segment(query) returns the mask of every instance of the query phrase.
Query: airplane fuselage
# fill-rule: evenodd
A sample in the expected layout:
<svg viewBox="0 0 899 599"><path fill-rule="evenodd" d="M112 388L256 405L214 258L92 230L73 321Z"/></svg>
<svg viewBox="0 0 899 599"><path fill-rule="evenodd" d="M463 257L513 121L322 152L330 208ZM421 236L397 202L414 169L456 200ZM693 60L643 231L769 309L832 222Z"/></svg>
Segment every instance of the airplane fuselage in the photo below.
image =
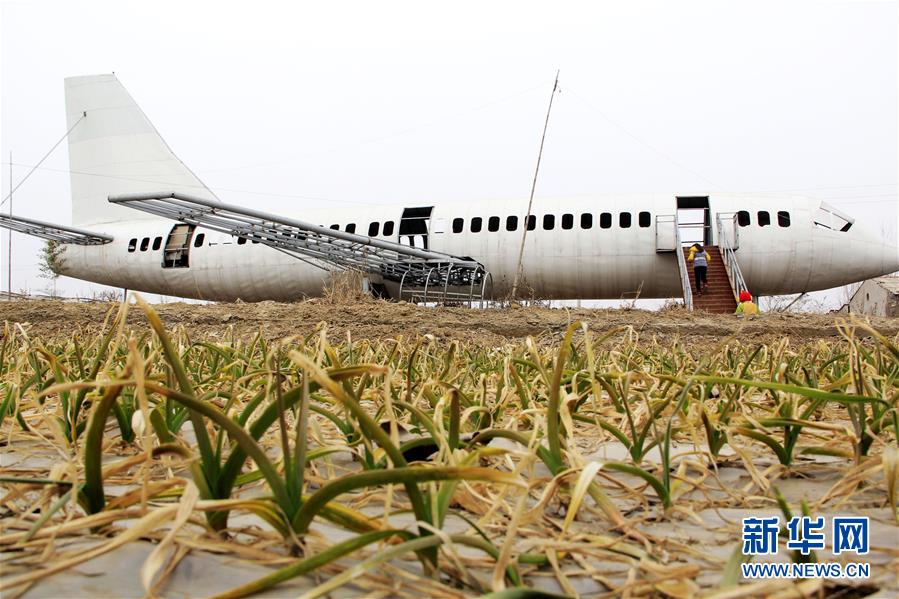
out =
<svg viewBox="0 0 899 599"><path fill-rule="evenodd" d="M668 246L677 214L682 242L699 241L711 245L719 244L718 215L732 244L748 288L756 295L786 294L826 289L899 269L895 247L886 244L817 200L807 198L741 195L715 195L685 199L663 193L535 201L523 255L521 295L550 299L672 298L683 295L676 256ZM145 219L97 224L97 229L114 236L115 242L98 246L67 246L63 259L63 274L98 283L150 293L219 301L285 301L320 295L329 272L276 249L198 227L190 231L183 258L176 264L165 258L175 224L168 219ZM402 206L367 206L322 210L303 209L296 219L458 256L468 256L482 263L493 277L493 297L506 295L515 275L527 208L526 200L469 203L459 202L428 205L427 218L420 218L416 229L402 224L405 214L426 214L421 204L410 212ZM677 208L704 203L704 208Z"/></svg>

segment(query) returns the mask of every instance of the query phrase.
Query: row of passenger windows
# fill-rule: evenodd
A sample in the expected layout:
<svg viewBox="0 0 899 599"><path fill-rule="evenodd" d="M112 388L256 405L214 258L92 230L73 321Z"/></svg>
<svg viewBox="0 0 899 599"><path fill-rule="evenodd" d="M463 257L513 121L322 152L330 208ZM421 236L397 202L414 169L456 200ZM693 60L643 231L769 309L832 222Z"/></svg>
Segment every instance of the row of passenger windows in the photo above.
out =
<svg viewBox="0 0 899 599"><path fill-rule="evenodd" d="M381 235L389 237L395 233L395 221L385 221L382 230L380 222L373 222L368 225L368 236L373 237ZM590 213L581 213L577 220L581 229L591 229L594 225L594 215ZM575 225L575 215L566 213L560 216L560 225L562 229L567 230L573 229ZM487 218L486 229L490 232L499 231L503 222L500 216L492 216ZM519 226L519 216L506 216L503 228L507 231L517 231ZM469 231L475 233L481 232L484 227L484 217L472 217L469 224ZM618 226L622 228L628 228L632 226L632 214L628 212L618 213ZM613 213L600 213L599 218L599 227L607 229L612 227L613 221ZM542 217L542 229L547 230L553 230L556 225L556 215L548 214ZM637 220L640 227L646 228L651 226L651 216L649 212L639 212ZM462 233L465 228L465 218L454 218L452 222L452 233ZM529 215L528 220L528 230L536 230L537 219L536 215ZM357 228L355 223L350 223L345 226L344 230L349 233L355 233ZM340 230L340 225L332 224L329 228L333 230Z"/></svg>
<svg viewBox="0 0 899 599"><path fill-rule="evenodd" d="M581 229L592 229L594 225L594 215L590 213L583 213L575 220L575 214L566 213L561 215L560 221L561 230L570 230L574 228L576 220ZM546 214L541 217L541 225L543 230L553 230L556 226L556 215ZM469 223L469 231L473 233L482 232L485 220L481 217L472 217ZM517 231L519 226L519 216L506 216L503 228L507 231ZM632 226L632 214L628 212L618 213L618 227L623 228L628 228ZM599 227L605 229L611 228L613 221L613 213L600 213L599 218ZM487 231L492 232L499 231L501 226L501 218L497 216L487 217ZM645 228L651 226L651 217L649 212L639 212L637 218L639 226ZM452 222L452 233L462 233L465 228L465 218L455 218ZM527 218L527 230L536 230L538 217L530 214Z"/></svg>
<svg viewBox="0 0 899 599"><path fill-rule="evenodd" d="M382 230L380 221L369 223L368 236L375 237L382 235L388 237L394 235L395 225L394 221L385 221ZM582 213L577 220L581 229L590 230L594 225L594 217L592 213ZM572 230L575 225L575 215L570 213L561 214L560 224L562 230ZM598 222L599 228L608 229L613 225L613 213L604 212L599 214ZM541 220L542 230L553 230L556 225L556 216L552 214L544 214ZM617 219L619 228L630 228L632 224L632 214L628 212L620 212ZM517 231L519 226L519 216L506 216L504 225L505 231ZM500 230L502 219L498 216L487 217L487 231L496 232ZM649 212L638 212L637 221L640 228L647 228L651 226L651 216ZM469 223L469 231L473 233L481 232L484 224L482 217L472 217ZM747 211L738 211L737 216L738 223L742 228L751 225L751 214ZM777 222L780 227L790 227L790 214L786 211L777 211ZM757 225L762 226L771 225L771 218L768 211L757 211ZM452 233L462 233L465 228L465 218L453 218L452 225ZM530 231L536 229L537 219L536 215L528 215L526 228ZM198 233L193 240L193 247L201 247L205 240L205 233ZM150 238L146 237L140 240L140 251L147 251L150 247ZM135 252L138 246L138 238L133 238L129 241L128 252ZM152 250L159 250L162 243L162 237L155 237L152 241ZM344 230L349 233L356 233L356 223L348 223ZM247 243L247 238L238 238L237 244L242 245ZM339 224L332 224L329 229L340 230ZM255 239L251 243L259 243Z"/></svg>
<svg viewBox="0 0 899 599"><path fill-rule="evenodd" d="M198 233L194 239L193 246L196 247L201 247L205 240L205 233ZM150 237L146 237L142 239L141 238L139 246L140 251L147 251L150 247ZM128 252L135 252L138 247L138 238L130 238L128 246ZM158 236L152 239L152 250L159 250L162 244L162 236ZM246 243L246 239L240 239L237 243Z"/></svg>
<svg viewBox="0 0 899 599"><path fill-rule="evenodd" d="M390 237L395 233L395 221L385 221L382 229L380 221L369 223L368 236L373 237L381 236ZM594 227L594 217L592 213L581 213L578 218L579 228L588 230ZM560 225L563 230L572 230L575 224L575 214L561 214ZM628 212L620 212L617 219L619 228L630 228L632 224L632 215ZM610 229L613 223L613 213L599 213L599 228ZM542 215L541 223L544 230L553 230L556 225L556 216L551 214ZM483 217L474 217L470 219L469 227L470 233L482 232L484 221ZM517 231L519 226L519 216L506 216L504 225L506 231ZM638 213L637 220L639 227L646 228L651 226L651 214L645 211ZM499 216L487 217L487 231L495 232L500 230L501 220ZM465 226L465 218L453 218L452 225L452 233L463 233ZM536 229L537 219L536 215L528 215L527 220L528 231ZM205 240L205 233L198 233L194 239L193 247L201 247ZM146 237L140 240L140 251L148 251L150 244L150 238ZM128 252L135 252L138 246L138 238L133 238L129 241ZM152 242L152 250L159 250L162 243L162 237L155 237ZM356 233L356 223L349 223L344 227L345 232ZM247 238L237 238L237 244L242 245L247 243ZM332 224L329 228L333 230L340 230L340 225ZM256 239L251 243L259 243Z"/></svg>
<svg viewBox="0 0 899 599"><path fill-rule="evenodd" d="M373 222L369 224L367 236L372 237L376 237L381 235L389 237L393 235L395 230L395 225L394 221L386 221L383 225L383 233L381 230L381 222ZM345 226L344 231L348 233L356 233L357 226L356 223L350 223ZM329 228L333 230L340 230L340 224L332 224Z"/></svg>
<svg viewBox="0 0 899 599"><path fill-rule="evenodd" d="M768 211L759 211L756 213L758 226L762 227L771 225L771 217ZM747 211L738 211L737 216L738 224L742 227L751 226L751 214ZM777 211L777 222L780 227L790 227L790 214L786 211Z"/></svg>

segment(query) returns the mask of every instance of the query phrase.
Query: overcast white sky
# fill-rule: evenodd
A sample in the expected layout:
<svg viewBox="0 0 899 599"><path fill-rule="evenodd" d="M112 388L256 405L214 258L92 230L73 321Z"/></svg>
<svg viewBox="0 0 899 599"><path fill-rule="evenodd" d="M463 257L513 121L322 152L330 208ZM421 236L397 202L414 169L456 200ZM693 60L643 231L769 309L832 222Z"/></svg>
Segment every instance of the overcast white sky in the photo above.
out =
<svg viewBox="0 0 899 599"><path fill-rule="evenodd" d="M789 191L824 198L895 241L897 227L897 1L732 2L728 1L504 2L144 2L4 1L0 10L0 149L3 197L9 190L8 152L12 151L14 185L65 132L63 77L114 71L176 152L223 200L302 217L303 206L527 197L546 105L556 69L561 69L561 93L555 102L536 194L557 197L607 192L656 191L684 194L723 191ZM65 223L70 222L68 162L64 143L14 195L15 213ZM15 234L13 250L13 290L46 288L36 268L39 242ZM60 291L84 294L99 287L62 278ZM6 242L4 236L2 286L6 289Z"/></svg>

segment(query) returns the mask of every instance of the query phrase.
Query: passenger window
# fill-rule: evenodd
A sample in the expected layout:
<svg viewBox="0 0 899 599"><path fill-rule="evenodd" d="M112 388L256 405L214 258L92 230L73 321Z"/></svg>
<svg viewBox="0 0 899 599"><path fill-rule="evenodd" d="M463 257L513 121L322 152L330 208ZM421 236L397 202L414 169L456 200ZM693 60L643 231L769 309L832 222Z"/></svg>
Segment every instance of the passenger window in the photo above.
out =
<svg viewBox="0 0 899 599"><path fill-rule="evenodd" d="M781 227L790 227L790 217L789 212L785 211L778 211L777 216L778 214L778 225Z"/></svg>
<svg viewBox="0 0 899 599"><path fill-rule="evenodd" d="M631 228L631 213L627 212L623 212L619 214L619 228Z"/></svg>
<svg viewBox="0 0 899 599"><path fill-rule="evenodd" d="M146 237L141 240L140 249L141 252L146 251L149 247L150 240L149 237Z"/></svg>
<svg viewBox="0 0 899 599"><path fill-rule="evenodd" d="M591 213L582 213L580 217L580 225L582 229L591 229L593 225L593 219Z"/></svg>
<svg viewBox="0 0 899 599"><path fill-rule="evenodd" d="M137 243L137 239L132 237L129 241L128 248L128 252L134 252L136 248Z"/></svg>
<svg viewBox="0 0 899 599"><path fill-rule="evenodd" d="M528 231L532 231L536 229L536 216L532 214L527 216L527 229Z"/></svg>
<svg viewBox="0 0 899 599"><path fill-rule="evenodd" d="M385 221L383 229L383 235L387 237L392 236L394 232L394 221Z"/></svg>
<svg viewBox="0 0 899 599"><path fill-rule="evenodd" d="M612 224L612 217L611 213L600 213L600 228L607 229L611 228Z"/></svg>
<svg viewBox="0 0 899 599"><path fill-rule="evenodd" d="M744 227L749 226L751 223L750 215L748 211L742 210L737 212L737 221L739 226Z"/></svg>
<svg viewBox="0 0 899 599"><path fill-rule="evenodd" d="M154 251L160 249L162 241L162 237L156 236L153 241L152 248ZM200 234L198 238L202 240L203 234Z"/></svg>
<svg viewBox="0 0 899 599"><path fill-rule="evenodd" d="M518 220L517 216L508 216L506 219L506 231L516 231L518 226Z"/></svg>
<svg viewBox="0 0 899 599"><path fill-rule="evenodd" d="M472 218L470 228L471 232L476 233L480 232L482 228L482 219L483 218L479 217Z"/></svg>
<svg viewBox="0 0 899 599"><path fill-rule="evenodd" d="M243 237L239 237L237 241L237 242L238 245L242 245L246 244L247 240L247 239Z"/></svg>
<svg viewBox="0 0 899 599"><path fill-rule="evenodd" d="M554 230L554 215L550 214L546 214L543 218L543 230Z"/></svg>
<svg viewBox="0 0 899 599"><path fill-rule="evenodd" d="M380 226L380 222L373 222L369 224L368 233L368 237L375 237L379 235Z"/></svg>
<svg viewBox="0 0 899 599"><path fill-rule="evenodd" d="M356 229L356 224L354 223L350 223L346 225L345 231L348 233L355 233Z"/></svg>
<svg viewBox="0 0 899 599"><path fill-rule="evenodd" d="M759 226L762 227L770 225L770 214L766 211L757 211L757 221Z"/></svg>
<svg viewBox="0 0 899 599"><path fill-rule="evenodd" d="M332 224L329 228L333 230L339 230L340 228L338 224Z"/></svg>
<svg viewBox="0 0 899 599"><path fill-rule="evenodd" d="M453 233L462 233L464 226L464 218L453 218L452 229Z"/></svg>
<svg viewBox="0 0 899 599"><path fill-rule="evenodd" d="M493 216L488 218L488 231L495 232L499 230L500 220L499 216Z"/></svg>
<svg viewBox="0 0 899 599"><path fill-rule="evenodd" d="M644 211L639 213L638 218L638 223L641 228L647 228L651 226L651 216L649 212Z"/></svg>
<svg viewBox="0 0 899 599"><path fill-rule="evenodd" d="M562 214L561 225L562 229L569 230L573 228L574 219L572 214Z"/></svg>

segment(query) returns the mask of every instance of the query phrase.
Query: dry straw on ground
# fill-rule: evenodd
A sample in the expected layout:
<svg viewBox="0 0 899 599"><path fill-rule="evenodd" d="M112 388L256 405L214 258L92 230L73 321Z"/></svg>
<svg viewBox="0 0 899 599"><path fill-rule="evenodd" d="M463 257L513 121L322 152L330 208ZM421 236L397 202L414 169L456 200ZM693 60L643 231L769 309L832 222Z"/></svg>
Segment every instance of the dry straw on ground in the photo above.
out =
<svg viewBox="0 0 899 599"><path fill-rule="evenodd" d="M3 594L41 596L59 576L76 589L99 583L81 575L92 564L155 543L131 574L135 594L178 595L178 572L203 555L221 560L221 573L192 594L237 597L265 591L315 597L339 590L340 594L460 597L530 588L583 596L856 596L864 590L896 591L897 527L899 350L895 341L860 323L842 323L838 341L811 340L759 342L742 336L694 346L640 334L631 326L595 328L574 321L559 334L496 345L420 336L330 341L327 327L273 342L262 335L195 335L182 327L166 328L154 310L142 303L138 319L123 305L97 334L47 335L7 323L0 348L2 438ZM740 581L740 517L791 512L868 514L874 521L873 577L865 588L832 581ZM237 576L237 563L256 568L254 576ZM802 559L781 547L782 559Z"/></svg>

